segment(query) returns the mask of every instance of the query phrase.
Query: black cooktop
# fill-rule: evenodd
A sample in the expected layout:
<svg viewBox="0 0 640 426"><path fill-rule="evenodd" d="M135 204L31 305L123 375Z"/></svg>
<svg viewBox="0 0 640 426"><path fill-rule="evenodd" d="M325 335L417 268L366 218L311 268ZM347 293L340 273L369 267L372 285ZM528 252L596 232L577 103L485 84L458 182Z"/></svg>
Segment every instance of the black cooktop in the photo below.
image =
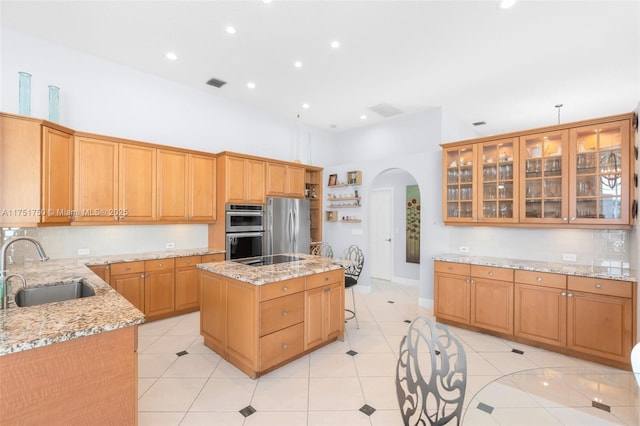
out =
<svg viewBox="0 0 640 426"><path fill-rule="evenodd" d="M296 256L284 255L268 255L270 256L256 257L250 258L234 259L233 262L239 263L250 266L262 266L297 261L302 259Z"/></svg>

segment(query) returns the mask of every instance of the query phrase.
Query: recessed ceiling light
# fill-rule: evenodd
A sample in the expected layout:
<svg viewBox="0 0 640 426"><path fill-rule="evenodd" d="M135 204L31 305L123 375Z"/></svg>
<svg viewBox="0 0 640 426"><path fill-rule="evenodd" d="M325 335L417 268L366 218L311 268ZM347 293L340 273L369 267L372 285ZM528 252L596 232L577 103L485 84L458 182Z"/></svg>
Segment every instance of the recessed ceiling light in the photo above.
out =
<svg viewBox="0 0 640 426"><path fill-rule="evenodd" d="M502 0L500 3L500 8L505 9L511 8L515 4L515 0Z"/></svg>
<svg viewBox="0 0 640 426"><path fill-rule="evenodd" d="M335 40L331 42L330 45L333 49L336 49L340 47L340 42L336 40Z"/></svg>
<svg viewBox="0 0 640 426"><path fill-rule="evenodd" d="M367 118L367 116L365 115L361 115L360 118L362 120L366 120Z"/></svg>
<svg viewBox="0 0 640 426"><path fill-rule="evenodd" d="M228 34L236 34L236 28L230 25L225 28L225 29Z"/></svg>
<svg viewBox="0 0 640 426"><path fill-rule="evenodd" d="M302 106L303 109L309 109L310 107L311 106L307 103L303 103Z"/></svg>
<svg viewBox="0 0 640 426"><path fill-rule="evenodd" d="M294 63L294 67L299 68L301 68L303 64L302 63L301 61L295 61Z"/></svg>
<svg viewBox="0 0 640 426"><path fill-rule="evenodd" d="M252 89L254 89L256 86L254 82L249 82L246 84L247 88Z"/></svg>
<svg viewBox="0 0 640 426"><path fill-rule="evenodd" d="M178 59L177 55L173 52L167 52L166 54L166 58L172 61L176 61Z"/></svg>

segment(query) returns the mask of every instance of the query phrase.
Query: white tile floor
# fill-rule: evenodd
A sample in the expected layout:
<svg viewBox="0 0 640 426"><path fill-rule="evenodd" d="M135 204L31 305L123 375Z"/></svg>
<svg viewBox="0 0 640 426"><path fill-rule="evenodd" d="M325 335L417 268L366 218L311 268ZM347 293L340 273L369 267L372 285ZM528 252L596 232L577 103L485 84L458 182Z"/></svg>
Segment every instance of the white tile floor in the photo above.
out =
<svg viewBox="0 0 640 426"><path fill-rule="evenodd" d="M139 422L140 426L193 425L256 426L260 425L297 426L342 425L393 426L402 424L395 392L395 372L399 342L409 326L405 321L420 315L432 318L432 310L417 306L418 288L374 280L371 294L356 293L360 330L356 329L354 320L345 325L345 341L335 342L256 380L252 380L203 345L199 332L199 313L194 313L141 325L139 329ZM494 337L454 327L449 327L464 344L468 364L467 401L487 383L505 374L534 367L595 365L585 361ZM246 418L239 412L248 405L257 411ZM358 410L366 404L376 409L370 416ZM521 355L511 352L514 347L525 352ZM358 352L354 357L345 353L350 349ZM347 307L351 305L351 297L345 297ZM188 355L176 356L180 351L187 351Z"/></svg>

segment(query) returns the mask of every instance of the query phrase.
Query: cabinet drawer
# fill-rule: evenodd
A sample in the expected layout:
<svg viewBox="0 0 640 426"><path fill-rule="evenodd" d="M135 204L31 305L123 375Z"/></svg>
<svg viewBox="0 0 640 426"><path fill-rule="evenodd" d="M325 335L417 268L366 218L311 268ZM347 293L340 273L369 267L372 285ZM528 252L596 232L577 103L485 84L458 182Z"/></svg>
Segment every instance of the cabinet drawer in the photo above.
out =
<svg viewBox="0 0 640 426"><path fill-rule="evenodd" d="M297 279L287 280L259 286L260 290L260 301L264 301L300 292L304 290L304 278L295 278Z"/></svg>
<svg viewBox="0 0 640 426"><path fill-rule="evenodd" d="M568 278L568 290L575 291L579 291L598 294L629 298L632 298L632 282L624 281L584 277L570 276Z"/></svg>
<svg viewBox="0 0 640 426"><path fill-rule="evenodd" d="M176 258L175 261L175 266L176 268L183 267L187 267L191 266L195 267L198 263L201 263L201 256L195 255L194 256L180 257Z"/></svg>
<svg viewBox="0 0 640 426"><path fill-rule="evenodd" d="M266 301L260 303L260 335L262 336L298 323L302 322L304 317L304 292L298 292L298 293Z"/></svg>
<svg viewBox="0 0 640 426"><path fill-rule="evenodd" d="M485 266L475 265L471 265L471 277L484 278L512 282L514 278L514 271L511 269L502 268Z"/></svg>
<svg viewBox="0 0 640 426"><path fill-rule="evenodd" d="M110 265L111 275L116 275L134 273L139 273L144 272L144 261L138 261L134 262L130 262L116 263Z"/></svg>
<svg viewBox="0 0 640 426"><path fill-rule="evenodd" d="M304 328L302 323L300 323L260 338L260 370L264 370L287 360L298 355L303 352L303 348Z"/></svg>
<svg viewBox="0 0 640 426"><path fill-rule="evenodd" d="M202 255L201 263L207 263L220 261L224 261L225 259L225 254L223 253L219 253L215 254L212 254Z"/></svg>
<svg viewBox="0 0 640 426"><path fill-rule="evenodd" d="M148 260L144 262L144 267L146 272L150 272L163 270L172 269L175 267L175 258L168 258L166 259Z"/></svg>
<svg viewBox="0 0 640 426"><path fill-rule="evenodd" d="M452 262L448 262L436 261L434 266L435 272L446 273L469 276L471 269L471 265L467 264L458 263Z"/></svg>
<svg viewBox="0 0 640 426"><path fill-rule="evenodd" d="M340 282L344 282L344 273L342 269L311 275L306 277L306 288L307 290L324 286L331 283Z"/></svg>
<svg viewBox="0 0 640 426"><path fill-rule="evenodd" d="M561 289L566 289L566 276L561 274L548 273L532 271L515 270L515 281L519 283L530 284Z"/></svg>

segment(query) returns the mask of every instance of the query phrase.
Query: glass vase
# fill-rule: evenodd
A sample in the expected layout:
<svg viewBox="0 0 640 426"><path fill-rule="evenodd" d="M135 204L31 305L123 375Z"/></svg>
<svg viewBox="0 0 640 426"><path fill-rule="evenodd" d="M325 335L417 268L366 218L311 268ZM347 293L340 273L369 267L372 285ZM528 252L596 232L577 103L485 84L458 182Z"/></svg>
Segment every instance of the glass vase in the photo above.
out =
<svg viewBox="0 0 640 426"><path fill-rule="evenodd" d="M30 116L31 110L31 74L24 72L19 72L19 104L18 113L21 115Z"/></svg>
<svg viewBox="0 0 640 426"><path fill-rule="evenodd" d="M49 121L57 123L59 122L59 87L52 85L48 86L49 90Z"/></svg>

